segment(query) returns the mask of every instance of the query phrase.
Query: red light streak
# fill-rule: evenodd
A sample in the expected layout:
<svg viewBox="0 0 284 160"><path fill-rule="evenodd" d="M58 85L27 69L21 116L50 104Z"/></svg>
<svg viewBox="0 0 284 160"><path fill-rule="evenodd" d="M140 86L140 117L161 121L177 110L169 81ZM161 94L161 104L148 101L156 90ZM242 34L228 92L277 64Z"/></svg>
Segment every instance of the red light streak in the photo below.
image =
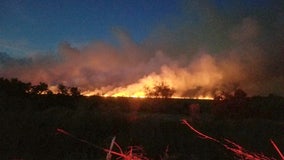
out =
<svg viewBox="0 0 284 160"><path fill-rule="evenodd" d="M238 144L228 139L224 139L224 142L221 142L221 141L207 135L199 131L190 125L187 121L188 120L183 119L182 122L184 124L188 127L201 138L211 140L221 145L241 159L252 160L276 160L275 158L271 158L259 153L255 153L251 152L248 151ZM275 145L277 149L276 149L280 155L282 159L283 160L283 156L277 146ZM270 143L272 143L273 141Z"/></svg>
<svg viewBox="0 0 284 160"><path fill-rule="evenodd" d="M132 160L150 160L146 157L144 157L144 156L141 152L140 154L138 153L142 151L142 148L135 146L130 146L130 148L128 152L124 153L123 152L121 148L118 143L114 142L114 145L118 148L120 152L116 152L112 150L106 149L89 142L86 140L79 138L68 132L62 129L58 128L56 130L57 132L70 137L80 142L85 143L92 146L93 147L102 150L106 152L120 157L117 159Z"/></svg>
<svg viewBox="0 0 284 160"><path fill-rule="evenodd" d="M270 141L274 147L276 151L277 151L280 156L282 160L284 160L284 156L283 155L278 147L272 139L270 139Z"/></svg>

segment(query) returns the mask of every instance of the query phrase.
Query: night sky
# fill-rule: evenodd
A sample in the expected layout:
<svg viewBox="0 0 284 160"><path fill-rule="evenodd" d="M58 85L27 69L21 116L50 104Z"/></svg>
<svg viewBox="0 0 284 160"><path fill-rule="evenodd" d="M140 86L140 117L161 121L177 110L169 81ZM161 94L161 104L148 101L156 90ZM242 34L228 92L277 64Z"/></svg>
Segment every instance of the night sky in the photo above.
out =
<svg viewBox="0 0 284 160"><path fill-rule="evenodd" d="M79 45L87 43L91 41L101 40L110 42L114 42L113 31L117 28L125 30L132 36L134 40L140 42L148 36L152 30L162 25L168 25L170 20L183 16L181 2L175 1L136 1L128 0L124 1L108 0L86 0L82 1L74 0L64 0L60 1L56 0L45 1L25 0L5 0L0 2L1 9L0 14L1 21L0 26L0 33L1 39L0 46L0 50L14 54L27 54L31 52L55 52L59 43L67 41L75 45Z"/></svg>
<svg viewBox="0 0 284 160"><path fill-rule="evenodd" d="M178 87L187 89L180 90L181 95L189 90L204 94L216 87L221 88L230 84L236 84L244 89L251 95L274 93L284 96L284 91L280 86L284 86L284 0L278 0L195 0L155 0L145 0L141 1L125 0L120 1L114 0L60 0L39 1L31 0L1 0L0 5L0 63L0 76L15 77L35 83L43 81L49 84L64 83L68 85L76 85L84 88L93 89L107 86L112 89L123 85L131 84L144 77L154 73L160 76L162 80L167 81L167 76L177 80L181 75L186 75L184 79L197 77L202 73L209 75L216 73L211 77L210 82L205 81L201 83L186 80ZM75 62L77 68L73 68ZM33 73L34 77L30 78Z"/></svg>

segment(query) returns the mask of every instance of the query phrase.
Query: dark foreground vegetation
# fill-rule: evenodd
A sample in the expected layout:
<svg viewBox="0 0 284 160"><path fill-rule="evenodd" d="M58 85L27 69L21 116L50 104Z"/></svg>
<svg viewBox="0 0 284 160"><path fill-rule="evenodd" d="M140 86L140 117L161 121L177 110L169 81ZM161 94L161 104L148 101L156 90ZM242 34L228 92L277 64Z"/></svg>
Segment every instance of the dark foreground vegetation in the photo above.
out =
<svg viewBox="0 0 284 160"><path fill-rule="evenodd" d="M71 137L57 132L58 128L63 129L78 137L103 148L109 148L112 138L116 135L116 142L126 151L128 146L142 146L147 158L156 160L165 159L195 160L226 159L235 159L234 154L214 143L200 138L181 123L180 119L185 119L202 132L219 139L227 138L236 142L252 152L262 153L267 156L281 159L269 141L271 139L277 143L280 149L284 151L284 98L272 95L265 97L253 97L235 96L228 99L220 100L161 99L157 98L134 99L130 98L109 98L96 96L90 97L82 97L75 88L71 94L64 94L64 89L58 94L42 93L34 87L34 92L26 92L24 84L16 80L10 80L0 86L0 159L19 160L73 160L106 159L106 152L100 149L79 141Z"/></svg>

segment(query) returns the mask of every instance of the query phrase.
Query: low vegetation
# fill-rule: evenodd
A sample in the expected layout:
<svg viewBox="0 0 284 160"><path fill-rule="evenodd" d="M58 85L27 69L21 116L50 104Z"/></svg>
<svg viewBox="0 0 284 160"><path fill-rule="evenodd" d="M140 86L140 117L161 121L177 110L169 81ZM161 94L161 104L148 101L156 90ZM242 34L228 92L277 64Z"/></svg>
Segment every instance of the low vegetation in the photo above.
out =
<svg viewBox="0 0 284 160"><path fill-rule="evenodd" d="M50 93L44 83L34 86L29 83L24 83L16 79L9 80L2 78L0 82L0 159L24 159L59 160L82 159L86 160L101 159L106 159L107 151L96 148L94 145L104 149L109 149L114 135L116 138L115 142L120 145L121 151L114 147L111 151L128 155L132 153L143 153L143 157L156 160L175 159L185 160L195 159L199 160L208 159L241 159L232 152L212 141L204 141L194 134L190 133L187 127L181 125L180 120L184 119L193 126L217 139L229 139L237 143L252 153L260 153L268 157L280 159L279 154L271 144L270 138L278 145L280 151L284 151L284 139L283 135L284 121L284 98L273 95L265 97L248 97L241 94L222 100L204 100L147 98L143 99L101 97L97 96L87 97L81 96L78 89L67 87L56 94ZM67 136L58 131L65 131L74 137ZM112 159L120 157L113 154ZM84 143L75 139L80 138ZM142 150L135 152L137 148ZM93 144L89 146L86 142ZM133 148L127 146L138 146Z"/></svg>

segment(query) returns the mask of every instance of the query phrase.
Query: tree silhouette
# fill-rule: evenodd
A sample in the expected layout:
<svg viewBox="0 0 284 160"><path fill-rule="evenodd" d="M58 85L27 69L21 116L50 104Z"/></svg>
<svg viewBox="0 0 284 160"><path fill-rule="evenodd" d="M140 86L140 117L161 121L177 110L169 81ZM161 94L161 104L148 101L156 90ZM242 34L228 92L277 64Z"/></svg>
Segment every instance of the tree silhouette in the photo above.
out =
<svg viewBox="0 0 284 160"><path fill-rule="evenodd" d="M224 91L220 91L216 92L214 96L214 100L236 100L245 99L247 96L246 92L245 92L241 89L237 88L239 89L235 89L233 92L229 93Z"/></svg>
<svg viewBox="0 0 284 160"><path fill-rule="evenodd" d="M50 89L49 91L48 86L46 83L42 82L38 83L40 84L31 87L31 93L34 94L46 94L50 93Z"/></svg>
<svg viewBox="0 0 284 160"><path fill-rule="evenodd" d="M76 87L71 87L70 90L71 97L72 96L76 97L81 95L80 90Z"/></svg>
<svg viewBox="0 0 284 160"><path fill-rule="evenodd" d="M0 86L1 90L0 91L2 96L19 96L26 95L29 91L31 88L31 83L26 83L22 82L16 78L13 78L9 80L4 78L0 78Z"/></svg>
<svg viewBox="0 0 284 160"><path fill-rule="evenodd" d="M171 88L163 82L162 82L158 84L157 84L151 89L147 87L145 88L146 92L146 96L148 97L163 98L168 98L172 97L172 96L175 92L175 90Z"/></svg>
<svg viewBox="0 0 284 160"><path fill-rule="evenodd" d="M232 95L231 95L228 93L224 91L217 91L214 96L214 100L220 101L225 100L231 99Z"/></svg>
<svg viewBox="0 0 284 160"><path fill-rule="evenodd" d="M240 118L241 118L247 117L252 114L249 113L252 112L249 105L247 95L242 89L236 88L236 89L230 92L220 91L217 92L214 98L216 100L214 103L213 112L219 116L220 117Z"/></svg>
<svg viewBox="0 0 284 160"><path fill-rule="evenodd" d="M241 89L236 89L234 92L234 98L237 99L243 99L247 97L247 94Z"/></svg>
<svg viewBox="0 0 284 160"><path fill-rule="evenodd" d="M65 85L61 84L60 84L56 87L58 87L59 93L59 94L64 95L68 95L68 89Z"/></svg>

